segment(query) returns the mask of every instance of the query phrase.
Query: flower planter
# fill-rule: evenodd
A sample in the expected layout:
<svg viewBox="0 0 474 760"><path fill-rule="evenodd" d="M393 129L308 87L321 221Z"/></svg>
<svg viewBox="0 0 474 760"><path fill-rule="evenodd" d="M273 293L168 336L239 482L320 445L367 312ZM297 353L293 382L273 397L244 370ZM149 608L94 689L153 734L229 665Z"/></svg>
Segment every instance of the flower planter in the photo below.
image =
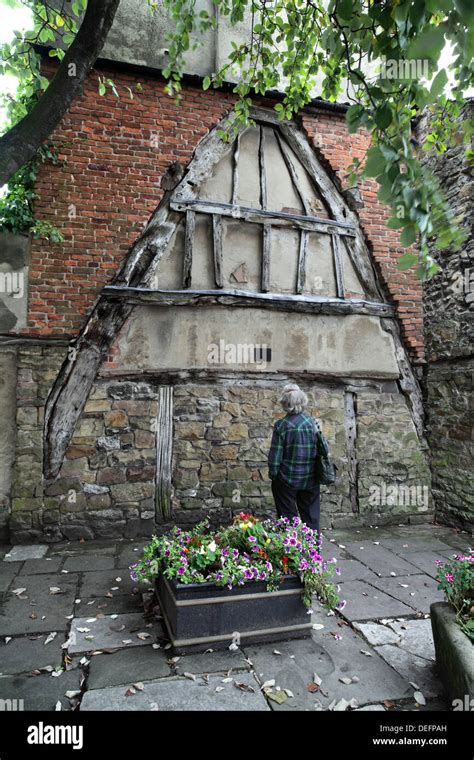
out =
<svg viewBox="0 0 474 760"><path fill-rule="evenodd" d="M445 602L437 602L432 604L430 608L432 629L436 655L436 660L441 680L445 688L449 701L459 700L458 704L453 704L454 709L473 709L469 706L470 700L474 699L474 646L456 622L456 615L451 605Z"/></svg>
<svg viewBox="0 0 474 760"><path fill-rule="evenodd" d="M226 648L233 642L247 644L310 637L313 624L302 600L303 586L298 576L288 576L283 579L278 590L273 592L267 591L265 582L253 582L231 589L217 586L213 583L181 584L160 574L156 581L156 589L166 629L173 647L179 653L201 650L208 647L216 648Z"/></svg>

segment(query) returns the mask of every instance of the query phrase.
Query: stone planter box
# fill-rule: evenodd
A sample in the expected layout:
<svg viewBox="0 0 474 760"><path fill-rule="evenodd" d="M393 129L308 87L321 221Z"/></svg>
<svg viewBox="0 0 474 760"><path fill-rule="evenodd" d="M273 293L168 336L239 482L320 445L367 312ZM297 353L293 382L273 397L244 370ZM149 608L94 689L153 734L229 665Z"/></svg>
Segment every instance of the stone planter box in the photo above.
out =
<svg viewBox="0 0 474 760"><path fill-rule="evenodd" d="M457 709L469 709L470 700L474 699L474 646L457 624L454 610L447 602L437 602L432 604L430 608L432 629L436 655L436 661L441 679L446 691L449 701L460 700L460 704Z"/></svg>
<svg viewBox="0 0 474 760"><path fill-rule="evenodd" d="M231 590L217 586L212 583L182 584L161 575L156 579L156 589L166 629L174 649L179 653L202 650L210 647L214 649L227 648L233 642L245 644L310 637L312 624L302 600L303 585L297 576L288 576L282 580L278 591L268 593L265 582L252 582Z"/></svg>

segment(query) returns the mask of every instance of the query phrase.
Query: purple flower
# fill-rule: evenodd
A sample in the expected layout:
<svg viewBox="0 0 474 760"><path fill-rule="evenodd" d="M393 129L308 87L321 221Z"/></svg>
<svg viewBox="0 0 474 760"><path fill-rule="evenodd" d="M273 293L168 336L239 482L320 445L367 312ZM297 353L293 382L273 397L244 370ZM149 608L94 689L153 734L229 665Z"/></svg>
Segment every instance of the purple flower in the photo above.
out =
<svg viewBox="0 0 474 760"><path fill-rule="evenodd" d="M338 610L342 611L345 607L347 603L347 601L345 600L341 600L336 606Z"/></svg>
<svg viewBox="0 0 474 760"><path fill-rule="evenodd" d="M444 564L441 560L437 559L439 560L435 560L435 562L436 566L440 567L444 565Z"/></svg>
<svg viewBox="0 0 474 760"><path fill-rule="evenodd" d="M340 641L342 639L342 635L338 633L337 632L334 636L334 638L336 641Z"/></svg>
<svg viewBox="0 0 474 760"><path fill-rule="evenodd" d="M244 574L245 578L250 579L254 578L253 577L252 569L246 568L244 572Z"/></svg>
<svg viewBox="0 0 474 760"><path fill-rule="evenodd" d="M289 544L292 546L296 546L297 542L295 538L292 537L291 539L290 537Z"/></svg>
<svg viewBox="0 0 474 760"><path fill-rule="evenodd" d="M336 575L341 575L341 569L340 567L336 567L335 571L336 573Z"/></svg>
<svg viewBox="0 0 474 760"><path fill-rule="evenodd" d="M166 549L164 553L165 557L169 557L171 553L170 550L171 549Z"/></svg>
<svg viewBox="0 0 474 760"><path fill-rule="evenodd" d="M253 543L257 541L257 538L254 536L252 535L248 537L249 542Z"/></svg>
<svg viewBox="0 0 474 760"><path fill-rule="evenodd" d="M237 559L239 555L239 551L236 549L234 549L232 553L234 559Z"/></svg>
<svg viewBox="0 0 474 760"><path fill-rule="evenodd" d="M229 556L229 550L226 548L224 548L221 553L223 557L224 556L225 557Z"/></svg>
<svg viewBox="0 0 474 760"><path fill-rule="evenodd" d="M180 568L179 566L177 573L179 574L177 575L181 575L184 574L185 570L185 567L181 566Z"/></svg>
<svg viewBox="0 0 474 760"><path fill-rule="evenodd" d="M453 583L454 581L454 576L452 573L448 573L445 575L445 579L450 583Z"/></svg>

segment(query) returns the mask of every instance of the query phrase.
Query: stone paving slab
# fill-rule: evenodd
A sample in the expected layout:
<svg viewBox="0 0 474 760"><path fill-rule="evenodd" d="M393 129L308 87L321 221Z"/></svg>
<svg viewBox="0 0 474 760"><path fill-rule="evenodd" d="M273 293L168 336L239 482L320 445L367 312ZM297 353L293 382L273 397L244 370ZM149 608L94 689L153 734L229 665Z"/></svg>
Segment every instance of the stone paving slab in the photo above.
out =
<svg viewBox="0 0 474 760"><path fill-rule="evenodd" d="M131 614L118 614L115 619L108 616L95 620L93 614L88 618L76 618L72 619L70 639L72 643L68 647L68 652L72 654L107 649L122 649L149 645L164 637L164 633L160 624L156 622L150 624L140 612ZM145 638L138 638L137 633L150 634ZM88 640L86 636L94 638Z"/></svg>
<svg viewBox="0 0 474 760"><path fill-rule="evenodd" d="M37 632L65 631L68 625L67 615L72 614L77 589L78 575L61 575L18 576L11 585L10 591L6 592L0 600L0 636ZM26 588L24 595L28 598L23 599L11 592L17 588ZM50 588L60 588L61 593L57 594L50 593ZM34 620L31 615L37 616Z"/></svg>
<svg viewBox="0 0 474 760"><path fill-rule="evenodd" d="M386 644L398 644L401 640L401 634L398 633L393 629L385 625L374 623L358 623L354 623L354 628L361 633L370 645L374 646Z"/></svg>
<svg viewBox="0 0 474 760"><path fill-rule="evenodd" d="M6 591L13 580L18 571L21 564L15 564L11 563L7 564L0 563L0 593Z"/></svg>
<svg viewBox="0 0 474 760"><path fill-rule="evenodd" d="M44 557L49 549L48 545L34 544L29 545L18 545L11 548L9 550L4 556L3 561L10 562L15 562L33 559L39 559Z"/></svg>
<svg viewBox="0 0 474 760"><path fill-rule="evenodd" d="M400 638L399 646L411 653L428 660L435 661L435 650L430 619L419 619L421 620L393 621L388 624L390 627Z"/></svg>
<svg viewBox="0 0 474 760"><path fill-rule="evenodd" d="M370 569L357 560L353 559L339 559L337 565L341 570L341 576L333 575L333 578L339 582L344 582L354 580L359 580L376 579L378 576Z"/></svg>
<svg viewBox="0 0 474 760"><path fill-rule="evenodd" d="M316 632L311 639L281 642L276 645L262 645L244 648L247 656L253 663L260 682L275 679L275 685L291 690L294 695L281 705L271 702L273 710L314 710L318 699L325 710L334 699L357 699L360 706L389 699L396 700L406 698L411 690L403 679L372 650L372 656L365 656L361 650L369 651L366 641L347 626L342 633L342 639L338 641L329 633ZM321 690L311 694L306 687L313 681L315 672L322 679ZM360 682L347 685L341 682L340 678L357 676ZM282 655L273 654L276 648Z"/></svg>
<svg viewBox="0 0 474 760"><path fill-rule="evenodd" d="M139 588L138 584L132 580L128 572L124 569L115 569L104 571L94 571L84 573L81 580L79 591L80 598L85 598L104 597L109 593L117 596L131 593L133 589ZM141 584L140 589L145 590L145 586Z"/></svg>
<svg viewBox="0 0 474 760"><path fill-rule="evenodd" d="M416 568L418 572L421 571L435 579L438 568L435 563L436 560L446 561L453 552L447 552L443 554L439 552L425 551L420 551L418 552L411 552L404 555L405 560L407 561Z"/></svg>
<svg viewBox="0 0 474 760"><path fill-rule="evenodd" d="M387 594L383 591L366 582L360 581L350 581L341 584L341 598L346 600L347 604L341 614L349 621L360 621L377 620L382 618L399 617L413 615L413 608ZM379 580L381 585L385 585L385 579Z"/></svg>
<svg viewBox="0 0 474 760"><path fill-rule="evenodd" d="M118 550L116 542L106 541L86 541L84 542L76 541L72 542L52 544L49 548L48 556L55 556L59 555L68 557L77 556L83 556L90 553L94 555L115 556Z"/></svg>
<svg viewBox="0 0 474 760"><path fill-rule="evenodd" d="M453 551L452 547L440 539L435 537L430 537L418 536L414 533L408 537L394 537L386 538L382 537L380 540L380 545L399 555L404 555L411 552L426 551L439 552L443 554L449 553Z"/></svg>
<svg viewBox="0 0 474 760"><path fill-rule="evenodd" d="M391 667L393 667L407 683L411 682L415 683L426 698L443 696L443 687L438 675L435 664L423 658L417 656L397 646L387 644L376 648L377 653L381 655ZM417 690L413 687L409 686L411 695Z"/></svg>
<svg viewBox="0 0 474 760"><path fill-rule="evenodd" d="M380 544L376 545L371 542L362 542L352 542L345 545L347 553L357 559L370 568L373 572L382 577L389 577L393 571L397 575L407 575L418 572L412 565Z"/></svg>
<svg viewBox="0 0 474 760"><path fill-rule="evenodd" d="M162 649L155 650L150 646L141 646L122 650L112 654L102 654L91 657L87 684L89 690L127 684L131 685L135 682L145 681L170 676L171 672L167 660L169 653Z"/></svg>
<svg viewBox="0 0 474 760"><path fill-rule="evenodd" d="M63 561L63 557L52 557L50 558L46 557L42 559L32 559L24 562L19 575L30 575L54 573L59 572Z"/></svg>
<svg viewBox="0 0 474 760"><path fill-rule="evenodd" d="M221 650L207 653L188 654L181 657L177 663L175 670L177 675L181 675L185 672L191 673L197 675L199 674L226 673L230 670L234 672L250 669L248 665L245 661L244 656L241 650L232 651L226 650Z"/></svg>
<svg viewBox="0 0 474 760"><path fill-rule="evenodd" d="M431 578L425 575L418 574L404 577L377 579L372 584L409 606L414 610L427 614L429 613L431 603L444 600L443 593L437 589L437 583ZM393 617L395 613L390 613L387 617ZM396 616L401 616L404 614L398 612Z"/></svg>
<svg viewBox="0 0 474 760"><path fill-rule="evenodd" d="M65 635L60 632L54 639L45 645L48 634L34 635L13 638L6 644L4 639L0 639L0 675L6 675L26 673L48 666L55 668L62 666L62 653L61 644L65 641Z"/></svg>
<svg viewBox="0 0 474 760"><path fill-rule="evenodd" d="M124 594L120 595L114 594L112 598L102 597L95 597L90 599L78 597L79 602L74 605L74 617L91 617L99 613L107 615L114 614L134 613L138 612L143 613L143 606L141 594Z"/></svg>
<svg viewBox="0 0 474 760"><path fill-rule="evenodd" d="M128 567L132 564L137 562L141 558L142 551L147 542L145 539L140 541L126 544L118 549L117 556L117 567L121 568Z"/></svg>
<svg viewBox="0 0 474 760"><path fill-rule="evenodd" d="M63 569L72 572L91 572L98 571L113 570L115 566L115 559L113 556L103 555L97 555L88 554L84 555L80 555L67 557L64 563Z"/></svg>
<svg viewBox="0 0 474 760"><path fill-rule="evenodd" d="M235 686L234 682L222 683L222 677L211 676L207 684L200 678L193 681L186 678L180 679L171 679L143 682L144 689L126 697L127 687L121 686L87 691L82 700L80 711L102 710L127 711L149 710L166 711L176 711L191 710L212 712L219 711L266 711L270 709L252 674L242 673L237 676L235 681L253 689L253 691L243 691ZM216 693L216 688L223 689Z"/></svg>
<svg viewBox="0 0 474 760"><path fill-rule="evenodd" d="M80 687L81 671L72 670L63 673L58 677L53 677L49 675L31 676L17 675L0 678L0 699L24 699L24 711L55 711L56 704L59 700L63 711L71 710L70 700L64 695L68 691L77 691Z"/></svg>
<svg viewBox="0 0 474 760"><path fill-rule="evenodd" d="M367 705L361 708L356 709L355 712L362 711L381 711L385 712L387 710L386 709L383 705L379 704L375 704L371 705Z"/></svg>

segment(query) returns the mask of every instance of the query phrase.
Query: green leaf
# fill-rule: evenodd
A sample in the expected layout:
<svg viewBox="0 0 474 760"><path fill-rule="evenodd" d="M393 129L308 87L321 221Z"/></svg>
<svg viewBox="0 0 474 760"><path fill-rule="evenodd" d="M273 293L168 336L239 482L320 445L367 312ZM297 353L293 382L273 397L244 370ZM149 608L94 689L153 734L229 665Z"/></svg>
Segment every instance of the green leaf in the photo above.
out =
<svg viewBox="0 0 474 760"><path fill-rule="evenodd" d="M206 76L203 81L203 85L202 83L203 90L208 90L210 86L211 82L211 80L209 76Z"/></svg>
<svg viewBox="0 0 474 760"><path fill-rule="evenodd" d="M406 270L418 263L418 256L410 251L406 251L399 259L397 265L397 270Z"/></svg>
<svg viewBox="0 0 474 760"><path fill-rule="evenodd" d="M403 246L407 247L411 245L416 241L417 237L417 231L414 226L410 225L405 228L402 232L400 236L400 241Z"/></svg>
<svg viewBox="0 0 474 760"><path fill-rule="evenodd" d="M432 84L430 89L430 93L433 99L437 98L443 91L445 86L448 81L448 77L445 69L443 67L438 73L435 77Z"/></svg>
<svg viewBox="0 0 474 760"><path fill-rule="evenodd" d="M386 160L382 153L378 147L372 147L367 154L367 159L364 168L364 174L368 177L375 177L383 173L385 169Z"/></svg>
<svg viewBox="0 0 474 760"><path fill-rule="evenodd" d="M386 103L376 111L375 117L375 121L377 125L380 129L385 129L391 124L392 120L392 111L389 105Z"/></svg>
<svg viewBox="0 0 474 760"><path fill-rule="evenodd" d="M99 83L98 90L100 95L102 96L105 95L106 91L106 87L104 83L102 81L100 82Z"/></svg>
<svg viewBox="0 0 474 760"><path fill-rule="evenodd" d="M431 25L424 28L410 43L405 54L407 59L418 59L422 60L427 58L433 61L437 61L445 43L443 27Z"/></svg>
<svg viewBox="0 0 474 760"><path fill-rule="evenodd" d="M346 120L348 127L348 131L352 133L356 132L361 125L366 115L365 110L363 106L359 104L353 104L348 110L346 114Z"/></svg>

